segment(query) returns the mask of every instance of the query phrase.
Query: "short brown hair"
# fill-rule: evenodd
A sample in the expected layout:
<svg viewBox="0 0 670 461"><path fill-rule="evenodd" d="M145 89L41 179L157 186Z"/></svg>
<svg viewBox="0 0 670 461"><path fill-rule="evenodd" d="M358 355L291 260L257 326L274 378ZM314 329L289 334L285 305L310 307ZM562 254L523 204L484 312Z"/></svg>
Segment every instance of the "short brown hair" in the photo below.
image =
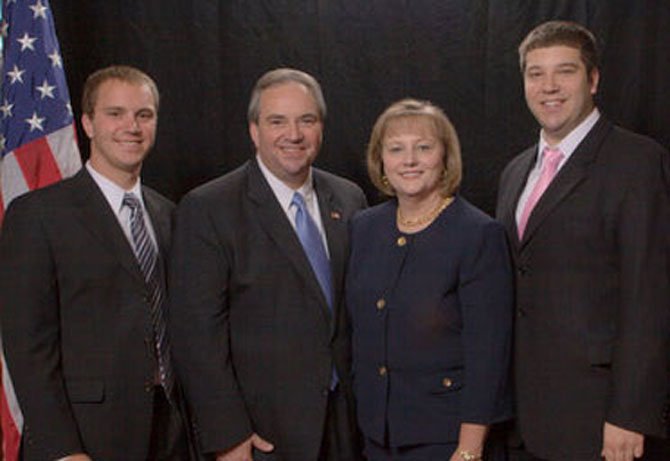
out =
<svg viewBox="0 0 670 461"><path fill-rule="evenodd" d="M527 54L531 51L540 48L544 48L552 46L562 45L578 49L580 52L581 59L585 66L587 71L587 76L591 77L593 70L599 68L599 54L595 37L590 31L583 26L577 23L569 21L549 21L539 25L529 32L518 48L520 68L522 73L525 72Z"/></svg>
<svg viewBox="0 0 670 461"><path fill-rule="evenodd" d="M254 123L258 123L260 112L260 98L263 91L270 87L286 83L296 83L304 86L315 100L321 121L324 121L326 116L326 103L320 86L318 82L314 77L307 73L296 69L288 68L279 68L267 72L258 79L252 91L248 108L248 121Z"/></svg>
<svg viewBox="0 0 670 461"><path fill-rule="evenodd" d="M103 83L109 80L117 80L128 83L138 85L146 85L150 90L153 96L156 111L158 111L159 103L159 94L157 86L152 78L141 70L130 66L122 65L113 65L96 71L88 76L84 85L82 97L82 112L92 118L97 98L98 90Z"/></svg>
<svg viewBox="0 0 670 461"><path fill-rule="evenodd" d="M393 196L395 192L388 182L384 180L384 176L382 156L383 143L389 123L394 120L409 119L424 119L434 127L437 138L442 143L444 150L444 172L442 188L442 195L446 197L454 194L460 185L462 176L462 165L460 143L455 128L443 111L431 102L408 98L396 102L390 105L377 119L371 133L366 155L368 174L373 184L386 195Z"/></svg>

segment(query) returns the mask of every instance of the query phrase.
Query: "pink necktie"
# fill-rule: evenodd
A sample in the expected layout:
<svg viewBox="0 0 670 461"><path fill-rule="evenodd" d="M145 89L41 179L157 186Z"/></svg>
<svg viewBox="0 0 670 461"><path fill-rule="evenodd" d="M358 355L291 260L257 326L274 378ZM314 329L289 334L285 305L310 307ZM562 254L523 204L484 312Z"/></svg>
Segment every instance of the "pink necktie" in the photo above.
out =
<svg viewBox="0 0 670 461"><path fill-rule="evenodd" d="M530 214L545 191L553 179L557 172L558 166L564 155L560 150L546 147L543 152L542 170L539 178L532 190L527 200L519 220L518 227L518 232L519 240L522 239Z"/></svg>

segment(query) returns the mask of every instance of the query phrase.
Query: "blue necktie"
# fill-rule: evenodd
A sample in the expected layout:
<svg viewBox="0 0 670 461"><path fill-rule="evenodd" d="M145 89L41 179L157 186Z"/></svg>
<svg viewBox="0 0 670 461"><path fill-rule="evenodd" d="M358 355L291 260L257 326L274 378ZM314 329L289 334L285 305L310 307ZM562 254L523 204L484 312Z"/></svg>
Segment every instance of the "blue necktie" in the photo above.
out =
<svg viewBox="0 0 670 461"><path fill-rule="evenodd" d="M296 231L306 254L323 292L331 312L333 308L330 264L321 235L316 224L307 210L303 196L299 192L295 192L291 204L296 206L296 214L295 219ZM334 365L331 374L330 389L334 390L338 383L339 379Z"/></svg>
<svg viewBox="0 0 670 461"><path fill-rule="evenodd" d="M297 234L323 292L329 307L332 311L332 288L330 263L325 249L322 237L316 224L308 212L303 196L299 192L295 192L291 204L296 206L296 211L295 222Z"/></svg>
<svg viewBox="0 0 670 461"><path fill-rule="evenodd" d="M166 323L163 310L164 293L160 278L160 267L157 252L150 238L144 220L142 207L138 198L133 193L125 193L122 204L130 209L130 225L134 251L138 262L145 279L150 297L150 306L153 330L158 362L158 368L160 382L164 389L166 396L170 399L173 387L174 381L170 360L170 350L166 332Z"/></svg>

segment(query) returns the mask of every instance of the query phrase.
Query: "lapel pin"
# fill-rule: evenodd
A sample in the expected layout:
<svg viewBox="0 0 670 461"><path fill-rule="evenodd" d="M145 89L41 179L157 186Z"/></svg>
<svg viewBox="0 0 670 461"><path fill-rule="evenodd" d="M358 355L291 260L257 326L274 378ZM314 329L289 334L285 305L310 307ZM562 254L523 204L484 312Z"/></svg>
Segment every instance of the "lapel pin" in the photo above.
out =
<svg viewBox="0 0 670 461"><path fill-rule="evenodd" d="M342 219L341 218L341 214L337 211L331 211L330 214L331 219L336 220Z"/></svg>

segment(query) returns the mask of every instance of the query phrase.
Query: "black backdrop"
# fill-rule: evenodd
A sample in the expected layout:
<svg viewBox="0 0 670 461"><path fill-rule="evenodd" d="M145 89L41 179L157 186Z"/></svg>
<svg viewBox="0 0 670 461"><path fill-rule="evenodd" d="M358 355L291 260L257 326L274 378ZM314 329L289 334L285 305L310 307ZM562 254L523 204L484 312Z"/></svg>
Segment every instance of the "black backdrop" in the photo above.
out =
<svg viewBox="0 0 670 461"><path fill-rule="evenodd" d="M458 129L463 147L465 174L462 194L487 211L493 212L498 176L509 158L537 138L537 127L525 106L515 47L533 26L547 19L574 19L589 27L600 39L603 55L599 105L608 116L628 128L650 135L666 146L670 145L670 82L665 76L670 74L670 2L666 0L585 0L579 1L503 0L51 0L74 106L78 108L83 79L94 69L113 63L133 64L147 71L157 80L162 96L157 147L144 165L143 180L176 201L191 188L234 168L252 155L245 118L248 96L256 78L273 67L290 66L309 71L321 81L329 108L324 148L316 164L360 183L373 203L378 197L366 177L363 156L368 135L376 116L390 103L406 95L428 99L443 107Z"/></svg>

